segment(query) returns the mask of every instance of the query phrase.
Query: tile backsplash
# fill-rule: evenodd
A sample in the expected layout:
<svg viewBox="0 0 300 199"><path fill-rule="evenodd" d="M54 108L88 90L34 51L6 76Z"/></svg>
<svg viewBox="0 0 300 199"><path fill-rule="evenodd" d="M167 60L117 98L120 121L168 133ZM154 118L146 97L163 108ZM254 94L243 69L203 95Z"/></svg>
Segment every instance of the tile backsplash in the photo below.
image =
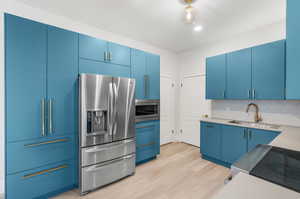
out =
<svg viewBox="0 0 300 199"><path fill-rule="evenodd" d="M300 126L300 101L251 101L229 100L223 100L221 101L212 101L211 108L212 106L211 113L212 117L219 118L238 120L249 121L254 121L254 114L255 110L254 107L251 107L249 113L246 113L246 109L248 104L252 102L257 104L259 106L261 115L264 123L278 124L285 125Z"/></svg>

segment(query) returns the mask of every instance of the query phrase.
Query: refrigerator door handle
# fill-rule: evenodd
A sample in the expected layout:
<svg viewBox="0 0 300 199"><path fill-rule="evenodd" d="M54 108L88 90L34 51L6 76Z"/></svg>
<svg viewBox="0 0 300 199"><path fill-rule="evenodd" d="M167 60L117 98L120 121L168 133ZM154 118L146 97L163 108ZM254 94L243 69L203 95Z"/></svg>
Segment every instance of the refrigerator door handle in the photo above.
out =
<svg viewBox="0 0 300 199"><path fill-rule="evenodd" d="M114 105L114 98L113 83L109 83L109 88L108 105L108 123L109 131L109 135L112 135L113 133L113 125L114 121L113 117Z"/></svg>
<svg viewBox="0 0 300 199"><path fill-rule="evenodd" d="M115 135L117 126L116 120L117 122L117 112L116 108L118 99L118 92L116 82L113 83L114 98L114 102L113 107L114 107L113 112L113 135Z"/></svg>

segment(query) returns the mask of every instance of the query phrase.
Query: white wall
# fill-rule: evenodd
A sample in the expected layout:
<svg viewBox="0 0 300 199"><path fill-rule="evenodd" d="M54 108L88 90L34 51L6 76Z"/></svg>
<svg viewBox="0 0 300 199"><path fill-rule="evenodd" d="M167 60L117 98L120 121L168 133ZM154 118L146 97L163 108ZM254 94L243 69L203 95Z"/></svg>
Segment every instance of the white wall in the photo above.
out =
<svg viewBox="0 0 300 199"><path fill-rule="evenodd" d="M227 38L226 40L212 42L201 45L200 48L184 52L179 54L180 66L180 77L181 81L190 76L205 76L205 61L206 57L212 56L237 50L257 45L282 39L284 39L286 34L285 26L285 22L279 22L277 23L268 25L252 31L237 35L231 38ZM215 101L205 100L204 97L198 99L198 104L192 104L196 107L195 111L196 114L201 112L202 114L198 114L198 121L203 114L200 110L206 110L206 113L213 117L227 118L232 119L238 119L253 120L253 116L252 113L246 115L245 111L248 101ZM300 102L280 101L260 101L259 104L265 122L295 125L300 125ZM199 123L194 117L194 125L198 125L197 127L188 129L198 129L197 131L192 132L195 139L198 139L199 129ZM185 125L184 118L177 122L181 124L182 129ZM202 83L200 92L205 93L205 85ZM201 84L201 81L196 81L195 84ZM190 92L199 92L198 90L192 91ZM201 37L201 32L198 36Z"/></svg>
<svg viewBox="0 0 300 199"><path fill-rule="evenodd" d="M4 122L4 38L4 26L3 22L4 18L3 16L4 12L13 14L48 24L85 34L121 44L131 47L161 55L161 75L168 76L177 81L178 64L177 55L173 53L163 49L158 48L149 44L116 34L95 28L85 24L80 23L76 21L71 20L62 16L57 16L39 9L33 8L23 4L17 2L13 0L2 0L0 7L0 75L0 197L4 190ZM174 118L175 122L175 116L171 116ZM161 97L164 98L163 94Z"/></svg>

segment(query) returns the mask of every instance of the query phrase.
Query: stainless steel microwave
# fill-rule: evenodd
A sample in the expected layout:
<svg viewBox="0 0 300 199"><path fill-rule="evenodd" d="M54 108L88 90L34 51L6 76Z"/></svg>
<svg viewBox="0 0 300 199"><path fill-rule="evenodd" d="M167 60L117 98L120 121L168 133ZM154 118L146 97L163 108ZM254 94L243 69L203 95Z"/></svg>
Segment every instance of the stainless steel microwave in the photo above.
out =
<svg viewBox="0 0 300 199"><path fill-rule="evenodd" d="M136 116L135 121L137 122L155 120L159 120L160 118L160 100L142 100L136 99L135 103L136 105Z"/></svg>

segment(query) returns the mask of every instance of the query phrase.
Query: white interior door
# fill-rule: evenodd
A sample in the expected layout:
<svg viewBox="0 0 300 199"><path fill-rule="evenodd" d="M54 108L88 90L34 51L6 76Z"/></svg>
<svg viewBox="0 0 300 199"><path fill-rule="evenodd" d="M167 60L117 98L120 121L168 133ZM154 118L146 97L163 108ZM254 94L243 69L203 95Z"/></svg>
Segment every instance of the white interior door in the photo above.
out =
<svg viewBox="0 0 300 199"><path fill-rule="evenodd" d="M180 95L181 96L180 100L181 104L180 115L180 127L181 125L180 133L181 141L190 144L200 147L200 118L206 114L210 115L210 109L211 104L210 100L205 100L205 75L197 75L199 76L184 77L182 81L182 85Z"/></svg>
<svg viewBox="0 0 300 199"><path fill-rule="evenodd" d="M171 78L167 77L161 77L160 80L161 86L160 93L161 91L160 108L160 142L161 144L165 144L173 141L174 137L173 138L174 133L175 115L175 84L173 80Z"/></svg>

